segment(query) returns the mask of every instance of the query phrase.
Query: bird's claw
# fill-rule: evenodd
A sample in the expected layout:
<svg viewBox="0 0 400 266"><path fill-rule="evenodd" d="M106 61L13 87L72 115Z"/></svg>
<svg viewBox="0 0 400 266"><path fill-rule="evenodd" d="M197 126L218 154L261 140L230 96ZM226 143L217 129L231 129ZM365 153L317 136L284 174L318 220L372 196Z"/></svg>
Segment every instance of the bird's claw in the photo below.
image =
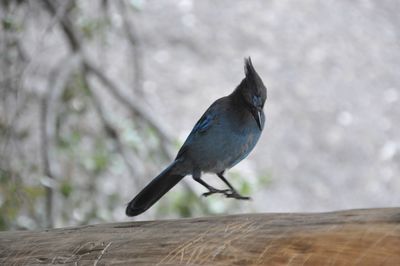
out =
<svg viewBox="0 0 400 266"><path fill-rule="evenodd" d="M235 191L231 191L231 193L225 193L225 196L228 198L232 198L240 200L251 200L251 197L243 196L239 194L239 193Z"/></svg>
<svg viewBox="0 0 400 266"><path fill-rule="evenodd" d="M251 200L251 197L244 196L240 195L237 191L234 191L230 189L221 190L217 189L211 189L207 192L202 194L202 196L207 197L213 194L215 194L219 193L223 194L228 198L232 198L240 200Z"/></svg>
<svg viewBox="0 0 400 266"><path fill-rule="evenodd" d="M227 195L228 192L232 190L227 189L223 190L215 189L211 189L207 192L202 194L202 196L207 197L213 194L220 193L226 195Z"/></svg>

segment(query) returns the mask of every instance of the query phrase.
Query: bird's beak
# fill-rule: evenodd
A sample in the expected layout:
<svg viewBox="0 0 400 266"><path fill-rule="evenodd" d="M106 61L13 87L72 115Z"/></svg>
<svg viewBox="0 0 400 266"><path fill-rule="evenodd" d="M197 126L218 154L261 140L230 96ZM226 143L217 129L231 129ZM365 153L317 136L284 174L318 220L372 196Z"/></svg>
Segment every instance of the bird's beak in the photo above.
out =
<svg viewBox="0 0 400 266"><path fill-rule="evenodd" d="M258 126L261 131L262 129L261 114L262 110L254 109L252 110L252 114L257 123Z"/></svg>

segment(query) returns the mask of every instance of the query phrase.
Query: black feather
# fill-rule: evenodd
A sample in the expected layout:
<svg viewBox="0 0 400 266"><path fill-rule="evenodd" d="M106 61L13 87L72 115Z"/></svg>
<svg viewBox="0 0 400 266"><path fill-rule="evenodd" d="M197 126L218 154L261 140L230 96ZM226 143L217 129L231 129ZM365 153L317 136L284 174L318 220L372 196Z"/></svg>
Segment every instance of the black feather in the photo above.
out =
<svg viewBox="0 0 400 266"><path fill-rule="evenodd" d="M264 85L260 77L254 68L250 57L246 58L245 59L245 63L244 67L245 73L245 79L247 87L252 89L255 90L256 95L262 97L260 98L266 99L266 90Z"/></svg>

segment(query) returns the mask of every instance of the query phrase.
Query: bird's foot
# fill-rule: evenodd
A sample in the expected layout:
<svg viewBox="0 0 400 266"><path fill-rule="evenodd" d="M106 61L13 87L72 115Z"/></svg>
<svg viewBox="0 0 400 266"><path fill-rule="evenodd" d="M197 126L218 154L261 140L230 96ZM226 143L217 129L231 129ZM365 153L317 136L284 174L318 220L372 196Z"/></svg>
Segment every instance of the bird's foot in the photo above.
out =
<svg viewBox="0 0 400 266"><path fill-rule="evenodd" d="M230 193L225 193L225 196L228 198L232 198L240 200L251 200L251 197L244 196L240 195L237 191L234 191L230 190Z"/></svg>
<svg viewBox="0 0 400 266"><path fill-rule="evenodd" d="M221 193L222 194L227 195L229 191L230 192L232 190L228 189L222 190L211 188L213 189L209 189L209 192L208 192L201 194L205 197L207 197L213 194Z"/></svg>

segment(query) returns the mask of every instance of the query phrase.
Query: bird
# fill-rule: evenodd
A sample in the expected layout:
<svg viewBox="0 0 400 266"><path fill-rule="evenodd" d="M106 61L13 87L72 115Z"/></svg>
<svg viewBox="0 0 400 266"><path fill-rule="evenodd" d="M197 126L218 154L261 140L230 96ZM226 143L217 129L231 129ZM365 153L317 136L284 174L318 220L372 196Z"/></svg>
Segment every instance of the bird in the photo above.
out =
<svg viewBox="0 0 400 266"><path fill-rule="evenodd" d="M231 94L218 99L208 108L195 125L172 163L139 192L126 206L126 216L136 216L146 211L173 187L186 176L189 175L208 190L202 195L208 197L213 194L222 194L229 198L248 201L250 197L240 195L238 191L228 182L224 175L225 171L231 168L244 159L252 151L259 139L265 125L265 116L263 110L267 97L267 88L253 66L251 58L247 56L244 60L244 68L245 76ZM213 173L227 185L228 189L218 189L208 184L201 177L203 173Z"/></svg>

